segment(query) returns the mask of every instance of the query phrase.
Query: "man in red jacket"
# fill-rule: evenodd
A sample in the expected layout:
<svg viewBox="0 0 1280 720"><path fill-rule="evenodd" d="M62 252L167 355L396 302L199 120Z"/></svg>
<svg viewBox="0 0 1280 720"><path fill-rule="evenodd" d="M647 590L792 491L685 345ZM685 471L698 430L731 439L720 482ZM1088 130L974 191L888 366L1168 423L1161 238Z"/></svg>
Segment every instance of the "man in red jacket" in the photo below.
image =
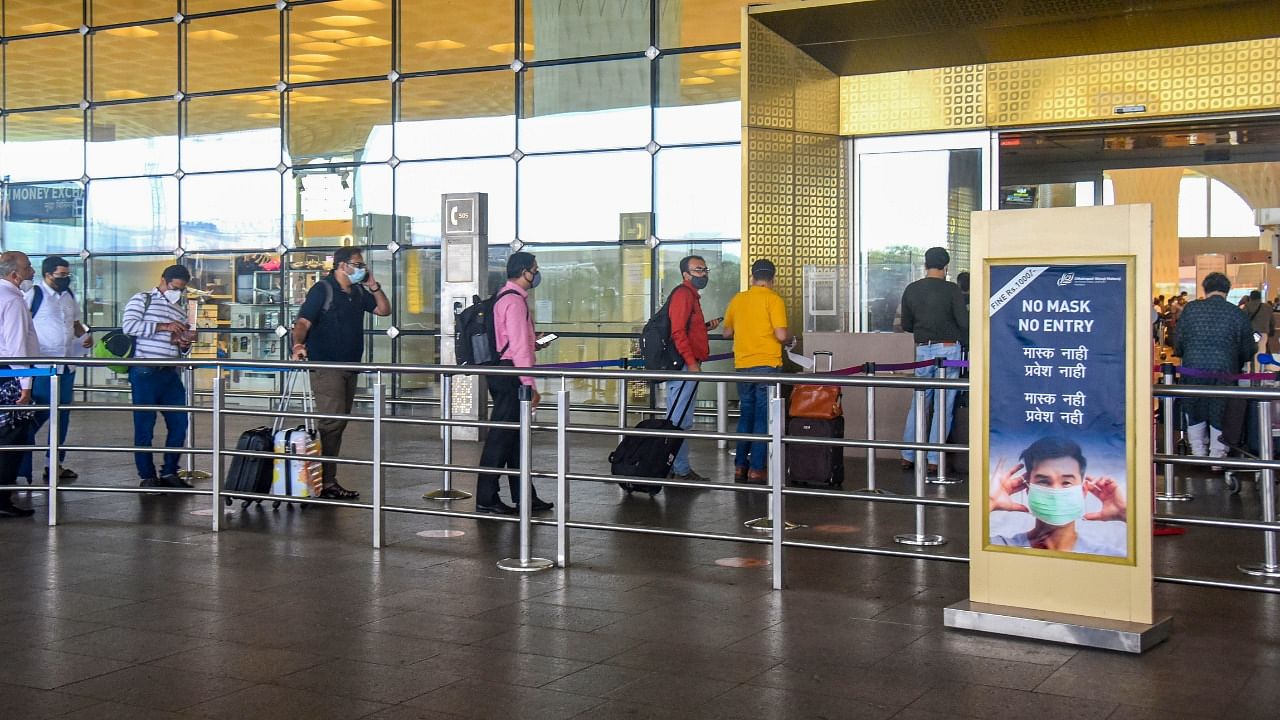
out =
<svg viewBox="0 0 1280 720"><path fill-rule="evenodd" d="M679 265L683 282L671 292L668 309L671 325L672 342L684 361L683 371L699 372L703 361L710 357L708 331L719 327L720 319L706 321L701 307L699 291L708 285L709 270L702 256L691 255L681 259ZM697 382L672 380L667 383L668 420L684 429L690 429L694 421L694 410ZM688 457L688 442L681 445L672 467L672 478L687 481L704 481L708 479L691 469Z"/></svg>

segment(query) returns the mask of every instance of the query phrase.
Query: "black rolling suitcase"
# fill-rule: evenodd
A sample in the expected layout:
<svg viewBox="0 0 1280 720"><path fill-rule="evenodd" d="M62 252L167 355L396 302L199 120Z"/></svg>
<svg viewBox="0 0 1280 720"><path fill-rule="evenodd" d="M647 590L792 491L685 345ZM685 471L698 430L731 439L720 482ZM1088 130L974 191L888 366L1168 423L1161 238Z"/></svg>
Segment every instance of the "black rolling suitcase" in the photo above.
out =
<svg viewBox="0 0 1280 720"><path fill-rule="evenodd" d="M609 457L612 474L617 475L666 479L670 474L674 460L684 441L684 437L659 437L626 435ZM639 429L681 432L680 428L667 418L643 420L635 427ZM618 485L629 495L634 492L646 492L651 498L662 491L662 486L627 482L622 482ZM686 409L687 414L695 404L692 400Z"/></svg>
<svg viewBox="0 0 1280 720"><path fill-rule="evenodd" d="M843 439L846 423L840 405L841 394L838 388L831 386L798 386L793 387L785 435L799 437L830 438ZM795 445L789 447L786 455L787 477L790 485L805 487L821 486L830 487L842 487L844 479L844 463L843 448L835 446ZM829 372L832 365L831 352L814 352L814 370L817 371L817 358L820 354L826 357Z"/></svg>
<svg viewBox="0 0 1280 720"><path fill-rule="evenodd" d="M273 459L257 457L233 456L224 484L224 490L230 492L245 492L267 494L271 491ZM240 435L236 446L236 450L255 452L274 452L273 430L269 427L259 426L246 431ZM244 500L243 505L247 507L252 501ZM232 498L228 498L226 503L230 504Z"/></svg>

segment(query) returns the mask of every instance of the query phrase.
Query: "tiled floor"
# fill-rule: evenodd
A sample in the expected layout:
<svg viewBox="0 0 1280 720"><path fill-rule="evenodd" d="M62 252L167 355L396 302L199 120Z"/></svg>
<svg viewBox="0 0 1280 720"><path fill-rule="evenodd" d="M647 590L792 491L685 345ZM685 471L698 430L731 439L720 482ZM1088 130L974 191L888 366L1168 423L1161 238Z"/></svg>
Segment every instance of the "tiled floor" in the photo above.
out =
<svg viewBox="0 0 1280 720"><path fill-rule="evenodd" d="M493 562L517 551L513 524L388 514L388 548L372 550L368 513L341 508L234 508L220 533L209 532L208 498L65 493L60 526L50 529L36 519L0 521L0 718L223 718L412 720L426 718L892 718L903 720L1068 718L1072 719L1280 718L1280 596L1158 585L1156 602L1177 621L1173 640L1140 657L945 631L940 608L967 597L965 565L802 550L787 552L788 590L771 591L768 568L729 568L714 562L729 556L765 558L765 547L734 543L588 531L573 533L573 567L530 576L504 574ZM764 511L763 498L690 490L627 498L611 485L580 483L573 487L572 518L594 521L733 532ZM806 524L793 536L837 543L884 545L910 525L910 508L845 501L795 499L787 519ZM1261 542L1255 534L1193 529L1183 536L1157 539L1159 571L1239 580L1234 563L1259 559ZM1240 497L1225 496L1218 481L1195 480L1200 499L1180 513L1257 517L1256 490L1250 482ZM129 485L132 473L127 456L80 453L68 461L93 484ZM415 508L440 478L393 471L388 479L388 502ZM72 442L123 443L128 424L119 416L78 420ZM439 460L439 444L401 427L388 444L397 459ZM961 511L930 510L930 528L950 537L942 553L965 554ZM607 442L590 438L574 442L575 470L603 473ZM728 459L709 445L694 448L695 468L725 478ZM911 480L888 461L881 466L885 487L905 493ZM366 429L353 428L346 446L357 458L368 445ZM535 528L535 550L553 552L550 528ZM422 538L418 531L446 529L464 532L455 538ZM850 463L849 488L862 486L861 463ZM535 465L551 467L548 443L540 442ZM352 471L348 485L368 492L368 481ZM966 484L929 492L960 498ZM475 448L463 444L458 461L474 462Z"/></svg>

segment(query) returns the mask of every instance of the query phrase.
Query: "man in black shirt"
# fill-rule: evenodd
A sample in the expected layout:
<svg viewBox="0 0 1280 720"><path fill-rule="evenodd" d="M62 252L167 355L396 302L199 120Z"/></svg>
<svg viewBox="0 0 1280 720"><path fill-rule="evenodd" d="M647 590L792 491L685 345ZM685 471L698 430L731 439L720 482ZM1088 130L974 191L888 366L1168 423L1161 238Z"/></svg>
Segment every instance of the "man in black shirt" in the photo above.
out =
<svg viewBox="0 0 1280 720"><path fill-rule="evenodd" d="M968 312L960 287L946 280L946 273L950 260L948 251L941 247L932 247L925 252L926 277L912 283L904 290L901 303L901 328L915 336L915 361L942 359L957 360L961 359L962 343L967 343L968 329ZM915 405L913 397L904 432L904 442L915 442ZM946 428L950 431L957 391L948 390L946 394ZM940 442L935 407L928 422L930 443ZM914 451L903 451L902 467L908 469L914 468ZM920 377L936 377L936 370L933 366L916 369L916 375ZM928 453L929 469L936 467L938 453ZM933 404L934 390L926 390L926 403ZM948 368L946 377L958 377L958 368Z"/></svg>
<svg viewBox="0 0 1280 720"><path fill-rule="evenodd" d="M390 316L391 308L387 296L366 265L361 250L344 246L334 253L332 271L309 289L293 328L292 359L342 363L356 363L362 361L364 346L364 315ZM344 370L313 370L310 377L318 414L347 414L351 412L356 388L357 372ZM320 420L317 424L320 436L322 456L339 457L347 420ZM322 498L339 499L356 499L360 493L342 487L336 480L336 463L324 463L322 468L323 484Z"/></svg>

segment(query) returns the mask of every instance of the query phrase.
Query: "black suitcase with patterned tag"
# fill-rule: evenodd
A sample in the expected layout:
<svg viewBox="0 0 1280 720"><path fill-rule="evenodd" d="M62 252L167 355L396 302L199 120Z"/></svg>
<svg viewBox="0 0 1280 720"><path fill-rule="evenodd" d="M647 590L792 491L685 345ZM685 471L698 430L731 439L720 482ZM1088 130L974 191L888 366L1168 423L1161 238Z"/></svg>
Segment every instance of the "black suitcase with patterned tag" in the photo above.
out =
<svg viewBox="0 0 1280 720"><path fill-rule="evenodd" d="M787 478L790 485L805 487L842 487L844 479L844 459L842 447L826 445L792 445L786 447ZM844 438L845 418L841 415L832 420L804 418L788 418L786 434L793 437Z"/></svg>

